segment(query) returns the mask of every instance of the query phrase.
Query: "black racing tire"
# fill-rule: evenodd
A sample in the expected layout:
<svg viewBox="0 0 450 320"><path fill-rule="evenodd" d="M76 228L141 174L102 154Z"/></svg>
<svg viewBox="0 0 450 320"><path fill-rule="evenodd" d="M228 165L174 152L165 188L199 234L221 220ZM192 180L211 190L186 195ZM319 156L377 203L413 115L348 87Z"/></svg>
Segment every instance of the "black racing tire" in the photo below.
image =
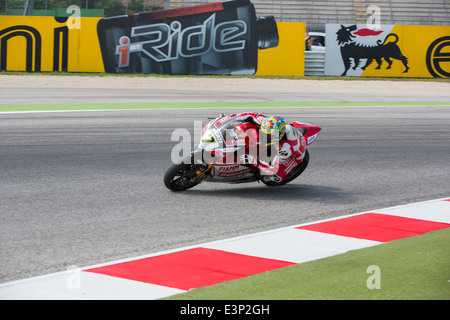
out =
<svg viewBox="0 0 450 320"><path fill-rule="evenodd" d="M203 171L207 168L205 166L198 164L194 164L187 162L183 162L179 164L174 164L169 167L166 171L163 180L165 186L169 189L173 191L183 191L193 187L197 185L202 182L202 179L198 179L197 176L196 171L200 170Z"/></svg>
<svg viewBox="0 0 450 320"><path fill-rule="evenodd" d="M299 165L292 169L282 182L269 181L261 180L262 182L268 186L280 186L288 183L292 181L302 174L303 172L306 168L309 162L309 153L307 149L303 160Z"/></svg>

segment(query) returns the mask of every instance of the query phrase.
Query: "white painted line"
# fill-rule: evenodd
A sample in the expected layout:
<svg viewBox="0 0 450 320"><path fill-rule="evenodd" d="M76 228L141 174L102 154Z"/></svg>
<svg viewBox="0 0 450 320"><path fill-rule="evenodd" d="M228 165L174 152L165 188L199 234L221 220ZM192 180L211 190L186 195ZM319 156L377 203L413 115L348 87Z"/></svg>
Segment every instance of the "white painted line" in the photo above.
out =
<svg viewBox="0 0 450 320"><path fill-rule="evenodd" d="M301 263L339 254L352 250L359 249L379 244L381 242L346 237L316 232L312 231L290 228L287 229L265 234L250 235L246 237L237 239L232 239L214 244L203 246L204 247L264 258L273 259L297 263Z"/></svg>
<svg viewBox="0 0 450 320"><path fill-rule="evenodd" d="M76 272L63 272L51 274L41 277L37 277L9 283L0 287L0 300L82 300L86 299L91 300L103 299L112 300L153 300L185 292L182 290L114 277L88 272L83 272L80 270Z"/></svg>
<svg viewBox="0 0 450 320"><path fill-rule="evenodd" d="M398 216L409 218L425 220L433 221L435 222L450 223L450 202L442 201L430 201L419 203L400 206L373 211L373 212Z"/></svg>

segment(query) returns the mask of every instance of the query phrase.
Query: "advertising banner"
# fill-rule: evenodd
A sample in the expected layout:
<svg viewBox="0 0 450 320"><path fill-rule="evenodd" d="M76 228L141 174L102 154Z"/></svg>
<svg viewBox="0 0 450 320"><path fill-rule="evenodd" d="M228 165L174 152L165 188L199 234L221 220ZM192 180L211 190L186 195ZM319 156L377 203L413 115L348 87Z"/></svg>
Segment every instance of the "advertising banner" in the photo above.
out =
<svg viewBox="0 0 450 320"><path fill-rule="evenodd" d="M100 18L78 18L77 24L72 26L72 21L68 17L61 18L33 16L1 16L0 21L0 71L51 71L88 72L104 72L99 43L95 29Z"/></svg>
<svg viewBox="0 0 450 320"><path fill-rule="evenodd" d="M326 24L326 40L325 75L360 76L391 77L450 77L450 26L381 25L379 29L371 29L366 25L356 25Z"/></svg>
<svg viewBox="0 0 450 320"><path fill-rule="evenodd" d="M278 76L277 63L283 63L285 71L294 70L299 75L304 75L297 65L300 57L296 55L295 68L285 60L293 54L288 40L299 37L294 34L299 26L282 26L286 36L283 47L267 57L272 66L266 68L258 55L261 50L278 47L279 39L277 24L273 16L257 17L252 2L248 0L230 0L201 5L104 18L19 16L5 16L0 19L0 71L48 71L173 74L209 74L254 75L259 68Z"/></svg>
<svg viewBox="0 0 450 320"><path fill-rule="evenodd" d="M256 73L258 62L258 49L266 49L276 47L279 40L276 22L272 16L262 17L256 17L253 5L250 0L233 0L152 12L142 13L134 15L105 18L100 21L97 27L105 71L112 73L133 73L137 72L163 74L227 74L250 75Z"/></svg>

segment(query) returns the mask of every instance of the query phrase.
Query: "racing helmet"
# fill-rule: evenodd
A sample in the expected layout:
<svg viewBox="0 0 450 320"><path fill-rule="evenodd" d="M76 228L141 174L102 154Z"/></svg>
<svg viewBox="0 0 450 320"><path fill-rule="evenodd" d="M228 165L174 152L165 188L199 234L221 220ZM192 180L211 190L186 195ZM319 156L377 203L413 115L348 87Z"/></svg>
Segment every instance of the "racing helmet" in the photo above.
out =
<svg viewBox="0 0 450 320"><path fill-rule="evenodd" d="M279 116L272 116L270 117L265 119L261 124L261 131L269 137L273 138L271 140L273 144L278 138L278 141L282 139L286 131L286 122L284 118Z"/></svg>

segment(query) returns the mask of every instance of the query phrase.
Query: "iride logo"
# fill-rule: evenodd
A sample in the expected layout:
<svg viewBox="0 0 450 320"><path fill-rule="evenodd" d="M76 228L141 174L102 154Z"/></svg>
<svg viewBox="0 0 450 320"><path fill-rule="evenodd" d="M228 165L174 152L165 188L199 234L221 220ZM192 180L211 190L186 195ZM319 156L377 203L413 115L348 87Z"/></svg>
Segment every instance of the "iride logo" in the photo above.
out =
<svg viewBox="0 0 450 320"><path fill-rule="evenodd" d="M150 59L160 62L175 60L180 57L187 58L203 55L212 49L217 52L222 52L242 50L245 46L245 39L239 38L247 33L247 25L245 21L237 20L223 22L216 25L215 22L216 14L214 13L204 21L201 25L188 27L183 29L182 24L178 21L174 21L169 24L163 23L152 24L141 26L133 27L131 31L131 37L145 37L146 40L135 42L131 42L129 37L123 36L119 39L119 43L116 47L116 54L119 56L118 67L128 67L130 54L134 52L140 52Z"/></svg>

